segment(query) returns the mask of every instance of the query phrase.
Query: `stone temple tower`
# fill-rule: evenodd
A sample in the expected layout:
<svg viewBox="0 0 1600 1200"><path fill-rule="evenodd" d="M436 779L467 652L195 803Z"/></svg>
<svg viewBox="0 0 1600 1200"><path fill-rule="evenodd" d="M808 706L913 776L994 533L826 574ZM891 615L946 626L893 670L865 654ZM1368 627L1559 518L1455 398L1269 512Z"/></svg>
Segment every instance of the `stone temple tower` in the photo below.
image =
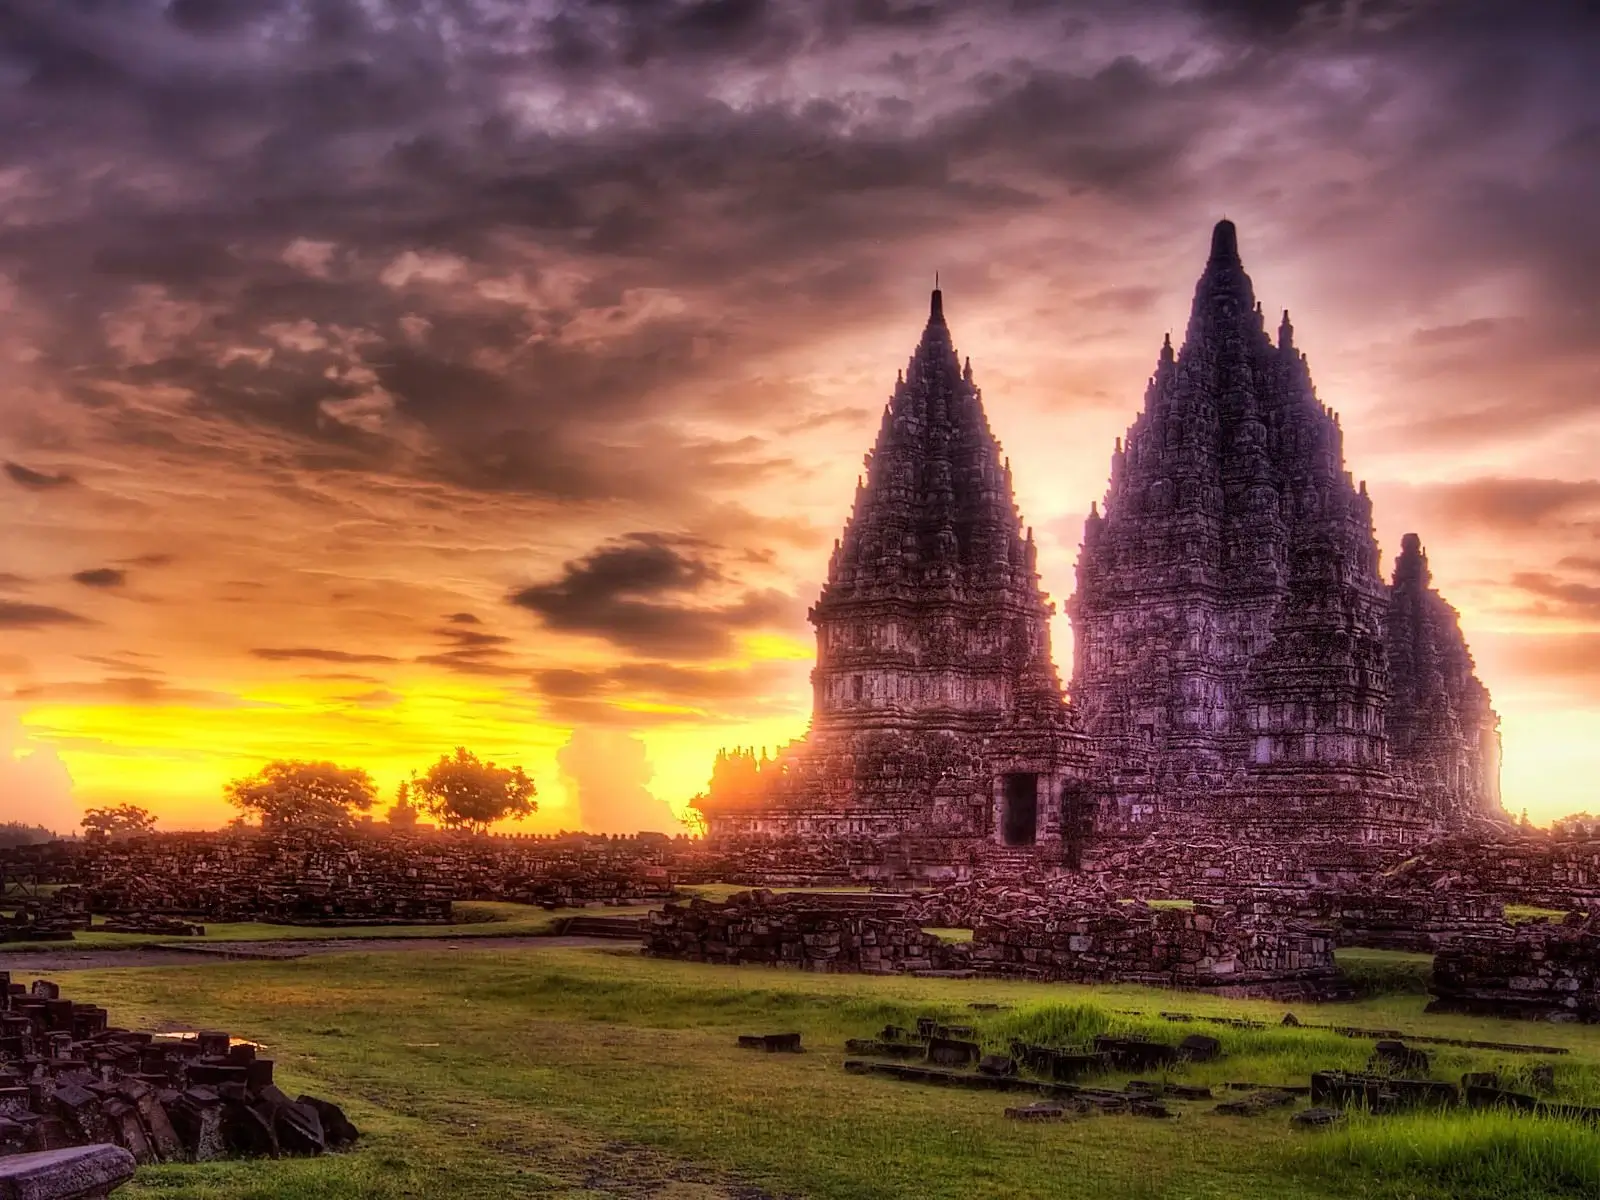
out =
<svg viewBox="0 0 1600 1200"><path fill-rule="evenodd" d="M834 547L824 588L809 614L818 638L810 732L756 772L742 799L711 793L704 811L714 832L925 833L1057 851L1079 812L1075 782L1085 756L1083 739L1072 731L1048 637L1051 606L1039 584L1034 543L1016 508L1010 468L989 425L970 364L958 358L944 313L942 292L935 290L920 342L894 386L842 536Z"/></svg>
<svg viewBox="0 0 1600 1200"><path fill-rule="evenodd" d="M1241 261L1234 225L1218 223L1181 349L1163 346L1141 413L1115 450L1104 512L1092 511L1086 523L1072 612L1077 649L1071 695L1083 729L1093 739L1103 789L1097 823L1102 833L1205 824L1377 841L1402 840L1449 822L1453 800L1412 787L1392 761L1386 727L1391 708L1389 590L1380 575L1369 497L1345 470L1340 422L1319 400L1285 312L1274 344Z"/></svg>
<svg viewBox="0 0 1600 1200"><path fill-rule="evenodd" d="M957 360L937 289L922 337L888 404L849 520L830 562L827 582L810 614L817 638L812 729L934 729L990 733L1022 705L1061 708L1061 685L1050 651L1049 620L1052 608L1040 588L1031 531L1024 531L1014 498L1010 467L990 429L970 367Z"/></svg>
<svg viewBox="0 0 1600 1200"><path fill-rule="evenodd" d="M1455 610L1431 585L1431 572L1418 534L1404 536L1391 587L1386 639L1390 677L1390 700L1386 725L1391 754L1397 766L1439 798L1448 824L1476 817L1503 818L1499 784L1500 746L1499 722L1486 688L1478 679Z"/></svg>

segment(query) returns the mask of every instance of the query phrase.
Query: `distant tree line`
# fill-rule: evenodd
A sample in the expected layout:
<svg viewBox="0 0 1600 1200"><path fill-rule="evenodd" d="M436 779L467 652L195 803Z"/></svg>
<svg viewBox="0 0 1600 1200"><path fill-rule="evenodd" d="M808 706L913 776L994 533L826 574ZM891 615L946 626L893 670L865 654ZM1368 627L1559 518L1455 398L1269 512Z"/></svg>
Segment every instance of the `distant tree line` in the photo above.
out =
<svg viewBox="0 0 1600 1200"><path fill-rule="evenodd" d="M19 821L0 822L0 849L45 843L53 840L57 837L53 832L42 826L25 824Z"/></svg>
<svg viewBox="0 0 1600 1200"><path fill-rule="evenodd" d="M537 810L535 785L520 766L501 767L458 746L453 755L447 753L420 775L415 771L399 785L394 803L385 814L394 828L413 828L424 813L446 828L479 832L504 819L521 820ZM240 810L239 824L256 821L267 830L313 827L336 828L350 825L360 814L369 814L378 801L378 788L367 771L326 762L283 759L271 761L255 774L230 781L223 790L227 799Z"/></svg>

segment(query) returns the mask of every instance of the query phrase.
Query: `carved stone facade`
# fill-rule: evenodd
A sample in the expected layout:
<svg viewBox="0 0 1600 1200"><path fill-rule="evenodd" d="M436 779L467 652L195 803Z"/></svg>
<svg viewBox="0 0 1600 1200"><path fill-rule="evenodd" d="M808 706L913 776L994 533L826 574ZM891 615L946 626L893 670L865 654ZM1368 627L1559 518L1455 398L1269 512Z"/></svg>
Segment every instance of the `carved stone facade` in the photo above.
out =
<svg viewBox="0 0 1600 1200"><path fill-rule="evenodd" d="M1020 846L1061 845L1064 811L1071 816L1087 755L1084 740L1071 730L1049 639L1050 604L1040 588L1031 531L1025 531L1015 503L1010 468L989 426L970 367L957 357L937 289L920 343L895 385L843 536L835 545L825 586L810 615L817 637L812 726L807 738L767 761L725 756L703 810L717 834L885 835L937 831L953 838L989 838Z"/></svg>
<svg viewBox="0 0 1600 1200"><path fill-rule="evenodd" d="M1499 788L1500 740L1498 716L1492 708L1488 691L1475 675L1474 664L1460 628L1459 614L1431 585L1431 573L1418 535L1406 534L1395 566L1386 631L1391 691L1387 727L1391 753L1398 767L1443 799L1449 824L1473 817L1503 816Z"/></svg>
<svg viewBox="0 0 1600 1200"><path fill-rule="evenodd" d="M1232 222L1217 225L1181 350L1164 345L1140 415L1115 450L1104 512L1090 511L1071 611L1077 648L1071 693L1075 714L1094 745L1102 789L1095 818L1098 832L1129 833L1226 822L1240 836L1352 836L1364 841L1403 842L1499 809L1497 720L1473 671L1454 612L1431 590L1415 536L1407 538L1392 590L1381 578L1369 497L1344 468L1340 420L1318 398L1286 312L1273 343L1241 260Z"/></svg>
<svg viewBox="0 0 1600 1200"><path fill-rule="evenodd" d="M1391 587L1381 578L1369 497L1344 468L1340 421L1317 397L1286 312L1274 343L1240 258L1233 224L1218 223L1181 349L1164 344L1140 414L1115 450L1104 510L1090 509L1070 609L1076 643L1070 707L1049 653L1049 604L1039 586L1033 542L1015 507L1010 471L990 430L970 368L957 360L937 290L922 341L896 385L820 599L810 613L818 640L811 732L771 760L724 758L701 807L713 835L938 835L1035 850L1037 860L1075 867L1086 844L1186 829L1226 830L1233 838L1403 844L1499 811L1497 719L1474 672L1455 613L1431 587L1419 541L1408 534Z"/></svg>

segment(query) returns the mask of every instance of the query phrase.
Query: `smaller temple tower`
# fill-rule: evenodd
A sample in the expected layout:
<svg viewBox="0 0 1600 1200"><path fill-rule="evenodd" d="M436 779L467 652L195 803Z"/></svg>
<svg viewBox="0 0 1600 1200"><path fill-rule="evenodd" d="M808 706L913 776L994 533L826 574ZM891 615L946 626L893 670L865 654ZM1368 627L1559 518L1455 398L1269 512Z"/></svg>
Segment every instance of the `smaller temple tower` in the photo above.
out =
<svg viewBox="0 0 1600 1200"><path fill-rule="evenodd" d="M1387 726L1389 747L1397 768L1428 790L1438 793L1452 825L1475 817L1504 818L1500 792L1500 724L1486 688L1476 677L1474 663L1461 631L1458 612L1431 585L1431 571L1418 534L1407 533L1396 561L1385 630L1391 692Z"/></svg>
<svg viewBox="0 0 1600 1200"><path fill-rule="evenodd" d="M937 288L920 341L893 389L819 599L809 612L818 639L809 734L760 769L760 785L711 789L701 807L712 833L929 834L1067 857L1083 804L1080 796L1084 743L1073 731L1049 644L1051 605L1040 587L1034 543L1016 507L1010 468L990 428L970 364L958 358Z"/></svg>

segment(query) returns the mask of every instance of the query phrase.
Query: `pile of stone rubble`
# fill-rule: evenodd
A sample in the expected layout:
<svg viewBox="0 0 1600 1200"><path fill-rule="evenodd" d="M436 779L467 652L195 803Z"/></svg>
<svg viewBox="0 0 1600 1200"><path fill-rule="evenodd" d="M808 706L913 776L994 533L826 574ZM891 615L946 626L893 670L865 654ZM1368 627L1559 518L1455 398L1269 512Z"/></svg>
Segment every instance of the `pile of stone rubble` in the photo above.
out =
<svg viewBox="0 0 1600 1200"><path fill-rule="evenodd" d="M107 1142L126 1149L138 1163L211 1160L232 1157L314 1155L351 1146L359 1134L337 1105L304 1094L292 1099L273 1084L273 1062L258 1055L256 1046L220 1032L205 1032L183 1039L111 1027L105 1008L61 998L57 984L37 979L28 989L0 971L0 1157Z"/></svg>

